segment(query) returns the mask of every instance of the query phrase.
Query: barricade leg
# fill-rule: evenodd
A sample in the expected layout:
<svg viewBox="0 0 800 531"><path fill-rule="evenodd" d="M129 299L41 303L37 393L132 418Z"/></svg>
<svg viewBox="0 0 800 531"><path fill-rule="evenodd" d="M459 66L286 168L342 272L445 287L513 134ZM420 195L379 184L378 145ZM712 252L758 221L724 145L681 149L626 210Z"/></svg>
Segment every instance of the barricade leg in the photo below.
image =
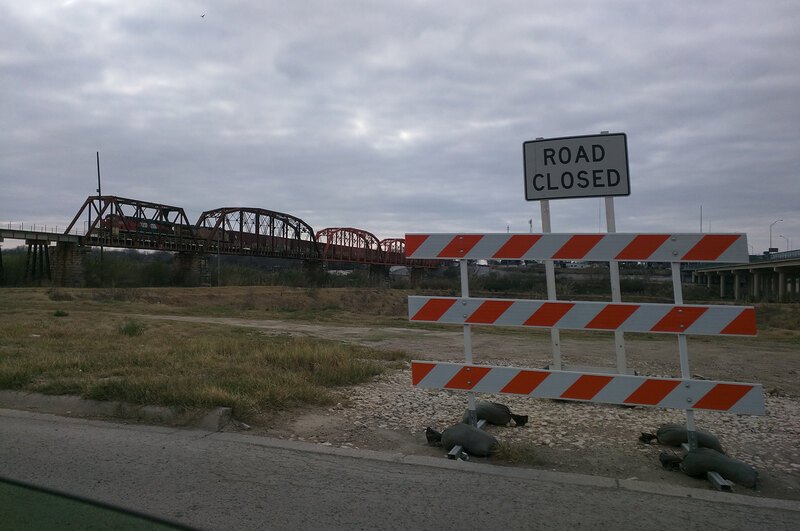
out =
<svg viewBox="0 0 800 531"><path fill-rule="evenodd" d="M688 342L685 334L678 334L679 355L680 357L681 377L685 379L691 379L691 374L688 357ZM675 304L679 305L683 304L682 287L680 273L680 263L672 262L671 267ZM697 448L696 429L694 419L694 411L686 408L687 437L689 449L692 450Z"/></svg>

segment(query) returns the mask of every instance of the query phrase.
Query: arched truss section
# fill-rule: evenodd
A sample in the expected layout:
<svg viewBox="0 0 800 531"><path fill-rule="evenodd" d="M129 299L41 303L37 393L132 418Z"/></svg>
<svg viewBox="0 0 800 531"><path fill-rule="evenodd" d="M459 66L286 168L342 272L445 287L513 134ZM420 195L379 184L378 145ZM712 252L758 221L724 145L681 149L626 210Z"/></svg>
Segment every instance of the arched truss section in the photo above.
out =
<svg viewBox="0 0 800 531"><path fill-rule="evenodd" d="M384 258L388 264L398 265L402 265L406 263L405 254L405 239L401 238L388 238L380 241L380 245L384 252Z"/></svg>
<svg viewBox="0 0 800 531"><path fill-rule="evenodd" d="M313 228L299 218L283 213L257 208L218 208L217 209L203 212L195 225L196 236L206 241L205 248L213 250L218 248L225 252L237 251L242 254L253 254L292 258L319 258L319 250Z"/></svg>
<svg viewBox="0 0 800 531"><path fill-rule="evenodd" d="M84 233L86 237L107 237L112 234L117 235L121 233L133 237L146 235L150 238L154 235L164 237L191 236L192 226L182 208L178 207L113 196L89 196L66 230L65 235L74 230L81 232L80 221L85 216Z"/></svg>
<svg viewBox="0 0 800 531"><path fill-rule="evenodd" d="M397 253L404 255L405 251L405 239L401 238L388 238L380 241L381 248L386 252Z"/></svg>
<svg viewBox="0 0 800 531"><path fill-rule="evenodd" d="M433 260L407 259L405 256L405 239L401 238L389 238L381 240L380 244L384 252L384 260L387 265L400 265L412 267L436 268L441 266L444 262L440 260Z"/></svg>
<svg viewBox="0 0 800 531"><path fill-rule="evenodd" d="M317 241L323 246L322 255L323 260L339 261L361 263L384 264L384 255L379 239L370 232L355 228L325 228L316 233Z"/></svg>

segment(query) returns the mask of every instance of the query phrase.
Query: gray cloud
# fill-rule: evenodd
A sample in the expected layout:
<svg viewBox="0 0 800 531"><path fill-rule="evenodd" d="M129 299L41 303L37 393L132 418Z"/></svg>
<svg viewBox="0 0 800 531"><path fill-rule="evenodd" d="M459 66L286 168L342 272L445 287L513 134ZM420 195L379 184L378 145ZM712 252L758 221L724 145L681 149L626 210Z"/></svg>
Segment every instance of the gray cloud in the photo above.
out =
<svg viewBox="0 0 800 531"><path fill-rule="evenodd" d="M538 205L523 198L522 143L533 138L620 131L628 133L632 196L615 200L618 231L698 231L700 205L711 230L746 232L756 251L767 247L769 223L784 218L774 231L800 243L798 164L800 9L794 2L587 2L398 3L334 2L62 2L0 0L5 12L0 25L0 222L66 224L96 187L94 151L101 151L104 193L182 206L192 220L205 210L225 206L255 206L298 215L314 227L357 226L386 238L419 231L527 231L529 218L540 229ZM552 201L555 231L597 231L599 199Z"/></svg>

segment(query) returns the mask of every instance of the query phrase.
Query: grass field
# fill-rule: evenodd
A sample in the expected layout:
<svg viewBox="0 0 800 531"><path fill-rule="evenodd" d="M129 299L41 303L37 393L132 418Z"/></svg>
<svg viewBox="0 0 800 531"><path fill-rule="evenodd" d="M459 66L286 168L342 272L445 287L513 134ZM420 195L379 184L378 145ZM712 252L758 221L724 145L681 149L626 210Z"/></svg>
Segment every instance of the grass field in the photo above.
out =
<svg viewBox="0 0 800 531"><path fill-rule="evenodd" d="M347 325L408 326L405 291L365 289L311 289L268 287L232 287L228 288L178 288L107 290L83 289L0 289L0 388L55 394L73 394L95 399L192 408L232 406L236 417L243 420L266 410L309 404L326 404L338 399L333 391L340 386L360 383L408 358L406 354L310 338L267 335L256 329L138 318L142 314L226 317L311 321ZM800 344L800 305L761 305L757 307L760 336L792 344ZM516 330L484 328L479 333L514 334Z"/></svg>
<svg viewBox="0 0 800 531"><path fill-rule="evenodd" d="M125 314L154 313L169 308L168 313L193 313L197 311L193 294L181 295L181 290L165 290L155 295L170 302L166 304L152 301L153 293L141 293L133 299L128 293L123 301L96 291L57 292L32 289L0 290L0 388L52 394L72 394L94 399L195 408L232 406L236 417L243 420L264 410L304 404L326 404L337 399L331 389L364 381L407 358L402 352L388 352L323 340L285 336L268 336L251 329L168 321L139 320ZM215 312L248 313L243 309L230 309L223 299Z"/></svg>

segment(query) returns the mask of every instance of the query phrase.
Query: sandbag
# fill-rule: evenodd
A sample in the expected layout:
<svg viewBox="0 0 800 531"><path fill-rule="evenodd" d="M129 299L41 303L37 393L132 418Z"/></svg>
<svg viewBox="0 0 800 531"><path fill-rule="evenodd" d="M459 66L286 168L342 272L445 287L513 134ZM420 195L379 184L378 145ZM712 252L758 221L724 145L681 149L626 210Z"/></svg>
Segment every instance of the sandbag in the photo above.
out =
<svg viewBox="0 0 800 531"><path fill-rule="evenodd" d="M684 443L688 443L688 434L685 425L675 424L665 424L658 429L656 435L650 434L642 433L639 440L648 444L653 439L657 439L658 443L668 446L679 446ZM698 448L709 448L725 454L718 439L711 433L700 430L695 431Z"/></svg>
<svg viewBox="0 0 800 531"><path fill-rule="evenodd" d="M465 452L471 455L483 457L489 456L496 447L498 443L497 439L491 435L477 428L467 424L460 423L452 426L440 433L430 427L426 429L426 437L430 445L437 445L441 444L448 453L454 446L461 446Z"/></svg>
<svg viewBox="0 0 800 531"><path fill-rule="evenodd" d="M522 426L526 424L528 420L528 416L513 414L508 406L495 402L479 401L475 408L477 420L484 420L488 423L494 425L505 426L513 419L516 426ZM463 414L462 423L469 424L469 409Z"/></svg>
<svg viewBox="0 0 800 531"><path fill-rule="evenodd" d="M756 470L748 464L741 461L722 454L715 450L707 448L698 448L687 453L680 465L681 471L690 476L704 476L710 471L716 472L726 479L739 485L749 488L755 488L758 474Z"/></svg>

